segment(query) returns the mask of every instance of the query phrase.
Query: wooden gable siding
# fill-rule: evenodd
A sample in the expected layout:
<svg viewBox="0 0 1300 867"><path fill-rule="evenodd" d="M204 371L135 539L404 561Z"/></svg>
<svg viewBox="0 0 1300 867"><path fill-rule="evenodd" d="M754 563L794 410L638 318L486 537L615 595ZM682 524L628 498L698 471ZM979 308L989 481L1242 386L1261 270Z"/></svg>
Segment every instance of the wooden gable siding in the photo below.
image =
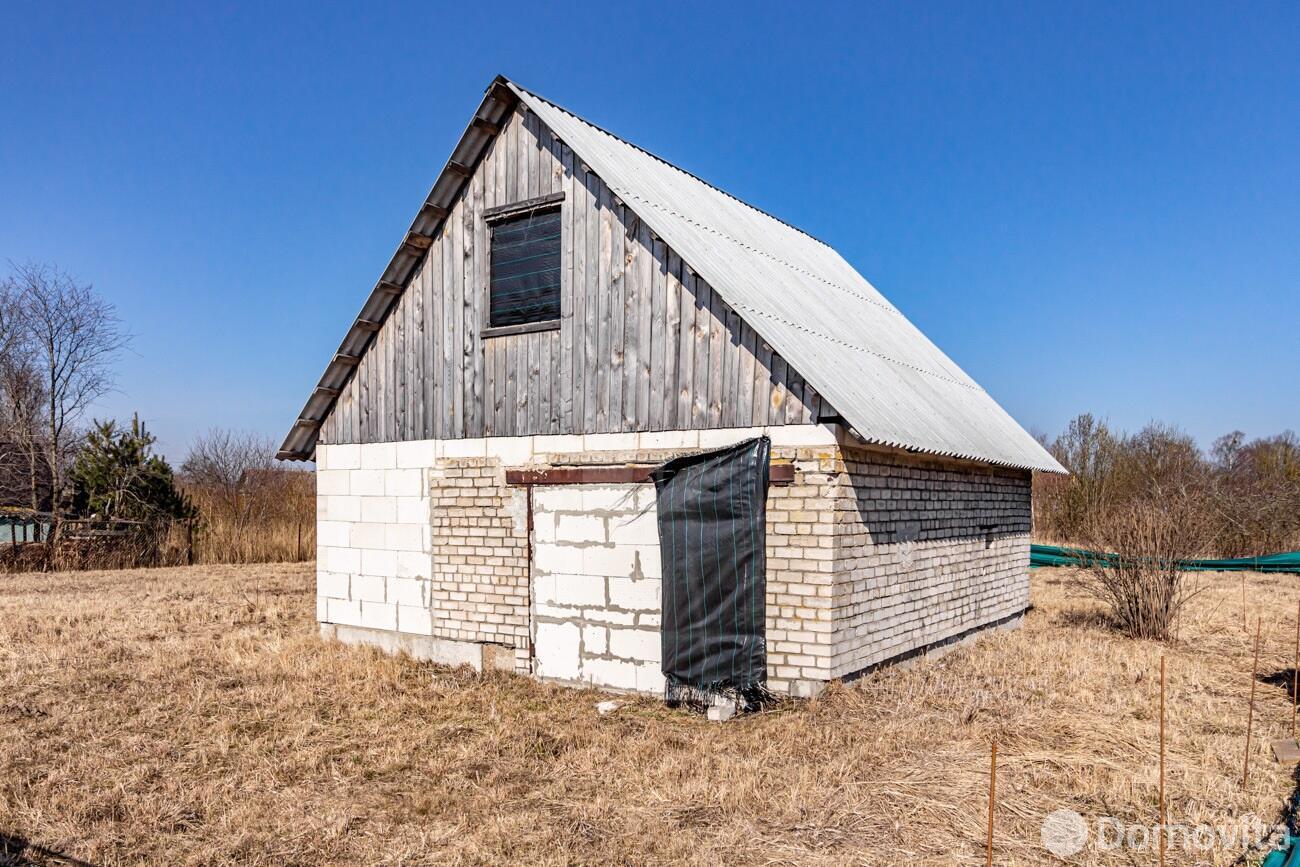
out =
<svg viewBox="0 0 1300 867"><path fill-rule="evenodd" d="M493 142L434 240L423 264L377 334L322 426L322 443L355 443L537 434L621 432L814 423L822 409L817 393L659 239L531 113L520 107ZM558 330L485 338L489 244L483 210L562 191L562 324Z"/></svg>

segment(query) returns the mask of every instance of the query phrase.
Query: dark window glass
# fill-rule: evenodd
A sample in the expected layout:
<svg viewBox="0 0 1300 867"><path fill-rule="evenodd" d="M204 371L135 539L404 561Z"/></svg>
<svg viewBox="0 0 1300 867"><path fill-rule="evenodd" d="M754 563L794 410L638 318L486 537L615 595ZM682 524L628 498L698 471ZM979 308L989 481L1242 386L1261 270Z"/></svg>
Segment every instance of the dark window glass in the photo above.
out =
<svg viewBox="0 0 1300 867"><path fill-rule="evenodd" d="M559 209L545 212L536 212L495 222L491 226L490 325L494 327L551 321L560 319L561 247L561 228Z"/></svg>

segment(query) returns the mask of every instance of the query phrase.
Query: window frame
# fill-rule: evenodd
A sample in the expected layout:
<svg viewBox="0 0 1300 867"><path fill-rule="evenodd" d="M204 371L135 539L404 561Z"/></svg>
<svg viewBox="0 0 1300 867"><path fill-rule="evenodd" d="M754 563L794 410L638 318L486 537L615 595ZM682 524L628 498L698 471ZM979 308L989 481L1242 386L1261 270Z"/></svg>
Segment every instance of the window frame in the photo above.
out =
<svg viewBox="0 0 1300 867"><path fill-rule="evenodd" d="M525 216L553 211L560 214L561 236L564 232L564 193L560 192L487 209L482 213L487 230L486 249L487 266L486 283L483 290L484 304L480 336L488 338L529 333L560 330L563 313L563 293L561 288L560 296L561 316L553 319L496 326L492 326L492 266L493 230L497 224ZM562 261L564 246L561 237L559 247Z"/></svg>

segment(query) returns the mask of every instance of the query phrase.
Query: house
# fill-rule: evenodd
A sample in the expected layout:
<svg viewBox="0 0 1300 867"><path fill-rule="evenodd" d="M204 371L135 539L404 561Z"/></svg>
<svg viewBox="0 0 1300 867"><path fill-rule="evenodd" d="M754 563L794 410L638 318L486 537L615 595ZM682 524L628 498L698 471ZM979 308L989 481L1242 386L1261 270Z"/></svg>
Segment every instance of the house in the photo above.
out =
<svg viewBox="0 0 1300 867"><path fill-rule="evenodd" d="M318 616L323 634L448 662L509 669L563 682L645 691L660 690L661 555L648 470L672 457L768 435L772 480L765 509L765 636L770 688L808 696L828 681L952 643L979 630L1017 622L1027 607L1031 471L1064 471L999 405L828 245L501 77L494 81L284 443L279 458L318 462Z"/></svg>

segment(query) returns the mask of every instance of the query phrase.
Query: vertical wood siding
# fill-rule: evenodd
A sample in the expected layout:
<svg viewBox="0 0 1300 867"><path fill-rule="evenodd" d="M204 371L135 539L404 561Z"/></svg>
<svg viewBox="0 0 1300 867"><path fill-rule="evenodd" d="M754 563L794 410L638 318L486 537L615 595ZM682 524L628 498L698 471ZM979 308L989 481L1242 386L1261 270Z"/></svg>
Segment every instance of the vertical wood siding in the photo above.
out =
<svg viewBox="0 0 1300 867"><path fill-rule="evenodd" d="M534 115L520 107L493 142L433 242L424 263L380 329L322 427L321 442L348 443L560 433L619 432L814 423L824 409L815 391L657 237ZM558 330L484 338L489 271L486 209L562 191L561 321Z"/></svg>

